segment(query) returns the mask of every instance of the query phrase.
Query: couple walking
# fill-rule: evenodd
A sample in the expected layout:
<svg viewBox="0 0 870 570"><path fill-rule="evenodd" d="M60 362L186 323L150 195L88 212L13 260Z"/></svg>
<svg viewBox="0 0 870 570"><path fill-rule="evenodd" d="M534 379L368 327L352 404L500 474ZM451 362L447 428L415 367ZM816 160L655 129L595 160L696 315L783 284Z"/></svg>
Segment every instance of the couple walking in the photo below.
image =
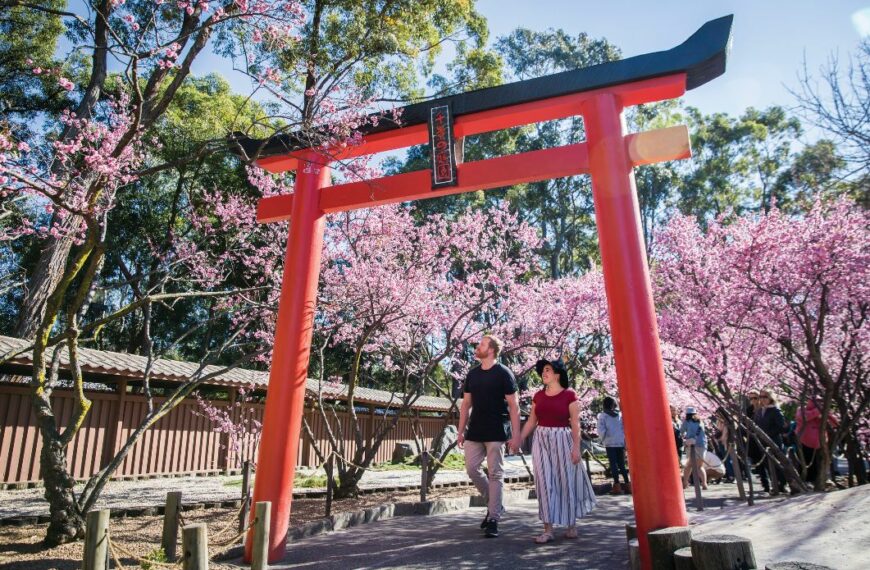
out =
<svg viewBox="0 0 870 570"><path fill-rule="evenodd" d="M539 503L539 516L544 525L544 531L534 539L537 544L554 541L553 525L566 526L565 538L577 538L576 520L588 514L595 506L594 493L588 476L580 464L580 410L576 393L571 389L567 371L559 361L539 360L536 369L545 387L534 395L531 413L524 427L520 429L519 405L515 378L509 369L496 361L503 346L497 337L486 334L476 346L475 356L481 363L469 371L465 383L458 428L458 443L464 448L467 473L481 494L488 499L488 511L481 525L487 538L498 537L498 524L504 511L502 500L504 479L504 446L507 441L513 452L517 452L525 438L537 427L532 450L536 490ZM487 475L483 474L482 465L486 459Z"/></svg>

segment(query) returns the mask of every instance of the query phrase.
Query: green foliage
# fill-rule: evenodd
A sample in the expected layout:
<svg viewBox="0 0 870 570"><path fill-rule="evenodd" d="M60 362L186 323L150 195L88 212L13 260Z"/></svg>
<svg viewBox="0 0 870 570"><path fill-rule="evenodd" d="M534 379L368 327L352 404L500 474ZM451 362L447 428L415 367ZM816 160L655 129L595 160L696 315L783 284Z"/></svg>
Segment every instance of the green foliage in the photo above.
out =
<svg viewBox="0 0 870 570"><path fill-rule="evenodd" d="M158 570L162 565L170 562L162 548L155 548L140 561L140 568L143 570ZM158 563L156 564L152 564L148 562Z"/></svg>
<svg viewBox="0 0 870 570"><path fill-rule="evenodd" d="M374 2L310 0L302 3L312 16L303 32L303 40L294 47L281 53L279 58L282 68L305 70L296 77L302 79L297 86L300 92L306 88L306 71L313 74L313 79L319 91L324 87L350 79L356 87L371 95L380 94L401 98L421 95L417 82L418 74L429 75L445 42L470 39L478 46L485 44L487 31L486 20L475 11L473 2L469 0L401 0L390 2Z"/></svg>
<svg viewBox="0 0 870 570"><path fill-rule="evenodd" d="M32 71L36 68L46 69L58 65L53 59L58 40L65 30L59 16L21 7L4 7L0 14L0 116L5 121L14 120L19 122L19 128L27 128L26 121L47 107L57 110L66 99L66 93L57 83L56 79L46 74L36 74ZM48 9L63 10L66 3L61 0L51 0L39 4Z"/></svg>
<svg viewBox="0 0 870 570"><path fill-rule="evenodd" d="M327 475L299 475L298 473L294 481L294 487L299 488L325 488L327 485Z"/></svg>
<svg viewBox="0 0 870 570"><path fill-rule="evenodd" d="M736 215L749 211L769 211L773 200L773 190L777 179L788 165L793 155L792 148L802 131L799 120L788 116L782 108L774 106L763 111L750 108L740 117L736 119L720 113L704 117L697 109L689 109L690 126L695 167L686 177L682 186L678 207L683 213L695 215L702 222L726 213Z"/></svg>

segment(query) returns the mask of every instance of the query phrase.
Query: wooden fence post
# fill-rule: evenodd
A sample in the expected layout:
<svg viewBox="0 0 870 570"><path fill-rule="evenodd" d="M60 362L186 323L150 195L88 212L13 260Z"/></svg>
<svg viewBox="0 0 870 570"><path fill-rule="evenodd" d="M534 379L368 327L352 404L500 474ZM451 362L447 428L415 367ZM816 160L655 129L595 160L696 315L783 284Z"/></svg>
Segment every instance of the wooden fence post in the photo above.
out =
<svg viewBox="0 0 870 570"><path fill-rule="evenodd" d="M771 491L769 495L775 496L780 494L779 487L780 489L780 484L778 475L777 470L777 464L772 457L768 456L766 460L767 460L767 467L769 476L770 486Z"/></svg>
<svg viewBox="0 0 870 570"><path fill-rule="evenodd" d="M166 498L161 544L162 549L168 561L173 562L176 560L177 541L179 520L179 513L181 509L182 492L168 492Z"/></svg>
<svg viewBox="0 0 870 570"><path fill-rule="evenodd" d="M701 493L701 489L698 463L696 459L698 452L694 444L689 445L689 460L691 460L693 484L695 492L695 502L696 510L700 511L704 511L703 502L703 498Z"/></svg>
<svg viewBox="0 0 870 570"><path fill-rule="evenodd" d="M634 522L630 523L625 523L626 541L630 541L637 538L636 524Z"/></svg>
<svg viewBox="0 0 870 570"><path fill-rule="evenodd" d="M182 535L182 543L183 555L182 566L183 570L208 570L208 548L207 525L203 524L192 524L183 528Z"/></svg>
<svg viewBox="0 0 870 570"><path fill-rule="evenodd" d="M107 508L102 510L93 510L87 513L86 518L86 530L83 563L83 570L109 570L108 525L110 512Z"/></svg>
<svg viewBox="0 0 870 570"><path fill-rule="evenodd" d="M252 466L250 460L246 460L243 464L241 500L242 500L242 505L239 516L239 532L243 532L246 528L250 513L251 501L251 497L250 488L252 472Z"/></svg>
<svg viewBox="0 0 870 570"><path fill-rule="evenodd" d="M327 479L326 502L326 511L325 516L330 518L334 488L333 480L334 472L334 454L330 454L325 466Z"/></svg>
<svg viewBox="0 0 870 570"><path fill-rule="evenodd" d="M257 502L255 506L255 520L251 565L251 570L267 570L268 566L268 555L271 502Z"/></svg>
<svg viewBox="0 0 870 570"><path fill-rule="evenodd" d="M729 570L735 568L756 568L757 566L750 540L739 536L731 535L708 535L702 537L692 538L691 543L692 561L697 568L705 570Z"/></svg>
<svg viewBox="0 0 870 570"><path fill-rule="evenodd" d="M746 493L744 487L743 475L740 460L736 451L736 447L733 443L729 443L728 451L728 455L731 458L734 475L738 490L739 496L741 500L746 500Z"/></svg>
<svg viewBox="0 0 870 570"><path fill-rule="evenodd" d="M429 452L424 450L421 454L421 477L420 502L426 502L427 498L428 477L429 457Z"/></svg>

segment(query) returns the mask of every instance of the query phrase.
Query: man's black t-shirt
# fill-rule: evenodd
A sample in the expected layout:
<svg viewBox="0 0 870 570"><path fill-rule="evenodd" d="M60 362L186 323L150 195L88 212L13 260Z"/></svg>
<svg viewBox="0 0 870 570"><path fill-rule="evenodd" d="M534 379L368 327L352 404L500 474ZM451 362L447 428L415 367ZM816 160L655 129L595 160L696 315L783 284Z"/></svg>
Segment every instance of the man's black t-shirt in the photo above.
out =
<svg viewBox="0 0 870 570"><path fill-rule="evenodd" d="M510 431L508 406L504 396L517 393L517 385L513 374L506 366L496 363L489 370L483 370L479 365L469 371L465 381L464 392L471 394L472 402L472 408L466 438L471 441L485 442L490 441L508 441Z"/></svg>

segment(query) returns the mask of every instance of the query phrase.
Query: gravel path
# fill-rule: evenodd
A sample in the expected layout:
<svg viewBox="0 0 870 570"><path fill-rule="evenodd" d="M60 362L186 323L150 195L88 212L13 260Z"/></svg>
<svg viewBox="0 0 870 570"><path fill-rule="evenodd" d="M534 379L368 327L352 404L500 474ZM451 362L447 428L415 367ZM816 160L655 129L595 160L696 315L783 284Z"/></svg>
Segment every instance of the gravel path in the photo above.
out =
<svg viewBox="0 0 870 570"><path fill-rule="evenodd" d="M193 477L148 479L136 481L113 481L108 483L97 504L97 508L143 508L161 506L165 503L166 493L170 491L182 491L182 504L216 503L240 499L239 476L213 476L209 477ZM27 516L48 516L48 504L43 500L43 488L0 491L0 519ZM420 471L393 470L389 471L367 471L363 477L360 486L364 489L382 489L416 485L420 485ZM468 477L464 471L449 471L441 470L436 477L435 483L468 482ZM505 477L518 477L528 474L519 457L509 457L506 462ZM601 471L601 467L593 463L593 471ZM83 489L83 485L77 485L77 490Z"/></svg>

